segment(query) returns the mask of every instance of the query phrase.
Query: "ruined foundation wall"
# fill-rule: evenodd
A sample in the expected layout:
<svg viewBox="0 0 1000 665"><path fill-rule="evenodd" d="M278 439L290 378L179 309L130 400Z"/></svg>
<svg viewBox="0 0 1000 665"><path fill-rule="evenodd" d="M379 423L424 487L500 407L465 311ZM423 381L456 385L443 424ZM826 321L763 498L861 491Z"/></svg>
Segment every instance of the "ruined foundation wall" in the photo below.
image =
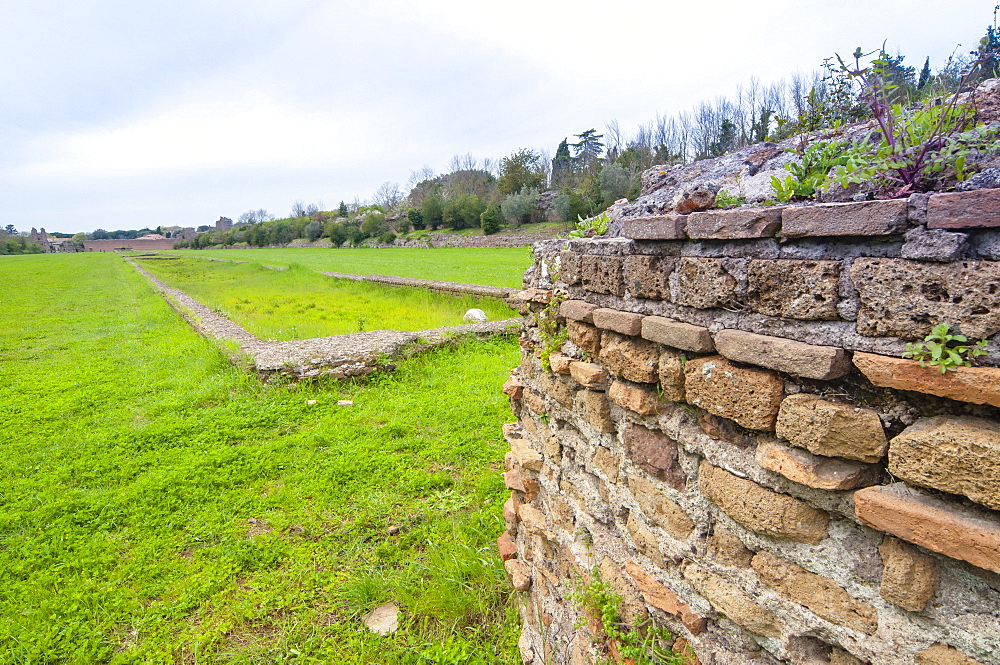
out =
<svg viewBox="0 0 1000 665"><path fill-rule="evenodd" d="M595 617L584 614L577 594L598 576L620 596L624 623L668 627L678 639L677 652L693 652L690 662L729 664L817 663L930 664L1000 663L1000 368L1000 189L888 201L704 212L624 220L624 237L540 242L520 296L528 325L522 338L523 360L504 387L518 421L508 426L506 532L497 541L512 583L520 593L524 629L520 645L526 663L628 662ZM943 375L900 357L908 341L920 341L937 323L947 323L972 339L989 338L989 352L979 364Z"/></svg>

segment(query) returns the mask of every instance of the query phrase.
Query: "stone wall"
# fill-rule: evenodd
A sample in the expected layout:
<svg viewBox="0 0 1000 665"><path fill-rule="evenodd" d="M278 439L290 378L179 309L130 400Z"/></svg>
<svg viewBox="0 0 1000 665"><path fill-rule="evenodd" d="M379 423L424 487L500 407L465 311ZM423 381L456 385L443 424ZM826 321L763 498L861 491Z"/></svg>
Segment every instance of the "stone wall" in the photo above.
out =
<svg viewBox="0 0 1000 665"><path fill-rule="evenodd" d="M1000 200L1000 189L884 201L715 211L625 219L624 237L542 242L535 246L535 263L525 276L523 360L504 387L518 420L504 429L508 440L506 530L497 542L512 583L520 593L524 628L520 645L525 663L629 662L595 616L586 616L577 595L598 577L620 596L624 623L667 627L676 637L675 650L704 665L797 663L948 664L1000 663ZM973 339L989 338L989 354L976 366L942 374L900 358L907 341L920 341L937 323L947 323Z"/></svg>
<svg viewBox="0 0 1000 665"><path fill-rule="evenodd" d="M176 238L167 238L165 239L118 239L90 240L84 241L84 251L90 252L95 251L100 252L104 252L124 250L145 251L155 251L170 250L174 248L174 244L180 240Z"/></svg>

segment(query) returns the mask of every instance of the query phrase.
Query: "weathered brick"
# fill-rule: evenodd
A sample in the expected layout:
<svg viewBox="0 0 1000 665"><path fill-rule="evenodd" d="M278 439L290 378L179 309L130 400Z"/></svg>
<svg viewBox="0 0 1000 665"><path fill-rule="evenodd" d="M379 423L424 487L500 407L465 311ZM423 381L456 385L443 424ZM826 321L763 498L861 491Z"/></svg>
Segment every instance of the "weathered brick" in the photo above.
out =
<svg viewBox="0 0 1000 665"><path fill-rule="evenodd" d="M741 627L764 636L775 638L781 635L781 620L771 612L758 605L739 587L702 566L692 563L683 568L683 575L700 594L719 612Z"/></svg>
<svg viewBox="0 0 1000 665"><path fill-rule="evenodd" d="M542 469L543 459L541 453L535 449L533 443L525 434L524 430L516 422L503 425L503 432L505 439L511 447L511 450L521 467L536 472Z"/></svg>
<svg viewBox="0 0 1000 665"><path fill-rule="evenodd" d="M901 483L865 488L854 492L855 512L860 520L870 526L949 557L966 561L978 567L1000 573L1000 523L995 514L965 506L920 492Z"/></svg>
<svg viewBox="0 0 1000 665"><path fill-rule="evenodd" d="M694 635L699 635L707 626L707 619L699 616L692 611L690 606L664 585L651 576L643 567L634 561L630 560L625 565L625 570L635 581L647 603L669 614L679 617L686 628Z"/></svg>
<svg viewBox="0 0 1000 665"><path fill-rule="evenodd" d="M1000 407L1000 368L960 367L943 375L931 368L919 366L916 361L859 352L853 354L853 364L876 386L920 392L976 404L988 404Z"/></svg>
<svg viewBox="0 0 1000 665"><path fill-rule="evenodd" d="M627 291L635 298L664 299L669 297L669 276L673 270L676 260L668 257L641 255L633 255L625 258L624 269L624 277Z"/></svg>
<svg viewBox="0 0 1000 665"><path fill-rule="evenodd" d="M565 408L572 409L575 391L579 386L573 380L566 376L551 374L543 374L537 381L538 388Z"/></svg>
<svg viewBox="0 0 1000 665"><path fill-rule="evenodd" d="M522 396L523 404L532 412L536 414L543 414L547 412L548 406L543 396L533 389L524 389Z"/></svg>
<svg viewBox="0 0 1000 665"><path fill-rule="evenodd" d="M652 389L635 384L616 380L610 384L607 393L608 399L624 408L643 416L658 414L666 410L667 406Z"/></svg>
<svg viewBox="0 0 1000 665"><path fill-rule="evenodd" d="M566 375L570 374L569 365L574 359L560 353L552 353L549 357L549 363L553 372Z"/></svg>
<svg viewBox="0 0 1000 665"><path fill-rule="evenodd" d="M518 377L511 375L503 385L502 392L506 394L513 399L521 399L523 395L524 385Z"/></svg>
<svg viewBox="0 0 1000 665"><path fill-rule="evenodd" d="M581 261L580 254L572 251L562 251L560 254L560 279L565 283L569 285L575 285L581 282Z"/></svg>
<svg viewBox="0 0 1000 665"><path fill-rule="evenodd" d="M647 519L677 540L687 540L694 528L694 523L677 503L665 496L661 487L646 478L630 473L627 478L629 489Z"/></svg>
<svg viewBox="0 0 1000 665"><path fill-rule="evenodd" d="M678 462L677 442L659 430L652 430L640 425L628 425L621 435L626 453L635 464L651 475L666 482L675 489L682 492L686 485L686 477Z"/></svg>
<svg viewBox="0 0 1000 665"><path fill-rule="evenodd" d="M657 373L657 379L659 380L662 399L678 402L684 402L684 367L686 360L683 354L669 350L665 350L658 356Z"/></svg>
<svg viewBox="0 0 1000 665"><path fill-rule="evenodd" d="M623 263L622 257L612 256L584 255L581 259L582 284L585 289L594 293L624 296Z"/></svg>
<svg viewBox="0 0 1000 665"><path fill-rule="evenodd" d="M519 509L519 516L525 528L529 533L543 535L551 535L546 527L548 522L547 518L544 512L529 504L522 504Z"/></svg>
<svg viewBox="0 0 1000 665"><path fill-rule="evenodd" d="M755 459L760 466L779 474L793 481L813 488L836 491L853 489L872 485L877 483L881 474L880 468L873 465L865 465L834 458L818 456L798 448L793 448L773 439L762 438L758 444L755 454Z"/></svg>
<svg viewBox="0 0 1000 665"><path fill-rule="evenodd" d="M577 321L569 320L566 326L568 340L577 346L592 358L597 358L600 350L600 343L601 331L593 325Z"/></svg>
<svg viewBox="0 0 1000 665"><path fill-rule="evenodd" d="M600 470L611 483L617 482L620 472L619 461L615 455L607 448L603 446L597 446L592 461L594 467Z"/></svg>
<svg viewBox="0 0 1000 665"><path fill-rule="evenodd" d="M970 191L934 194L930 198L927 205L927 227L931 229L939 228L954 229L1000 227L1000 189L982 189Z"/></svg>
<svg viewBox="0 0 1000 665"><path fill-rule="evenodd" d="M659 351L655 344L649 341L638 338L622 335L609 331L605 331L602 336L599 360L610 374L632 381L643 383L655 383L658 378Z"/></svg>
<svg viewBox="0 0 1000 665"><path fill-rule="evenodd" d="M837 261L782 260L751 260L748 267L748 300L753 311L767 315L806 320L835 320L839 318L837 309L841 263Z"/></svg>
<svg viewBox="0 0 1000 665"><path fill-rule="evenodd" d="M707 435L713 438L733 444L741 448L747 448L756 444L757 439L744 431L732 421L707 412L700 413L697 420L699 428Z"/></svg>
<svg viewBox="0 0 1000 665"><path fill-rule="evenodd" d="M525 289L515 294L514 298L521 301L528 302L532 302L544 304L550 303L553 291L547 289L533 288Z"/></svg>
<svg viewBox="0 0 1000 665"><path fill-rule="evenodd" d="M731 567L749 568L754 553L749 550L738 536L721 524L716 523L713 528L713 534L708 538L707 547L707 554L714 562Z"/></svg>
<svg viewBox="0 0 1000 665"><path fill-rule="evenodd" d="M878 414L870 409L831 402L812 394L801 393L786 397L781 403L776 426L776 434L796 446L806 449L815 454L832 457L842 457L869 463L879 461L885 454L887 442Z"/></svg>
<svg viewBox="0 0 1000 665"><path fill-rule="evenodd" d="M937 416L919 420L889 442L889 469L893 475L911 484L963 495L992 509L1000 510L1000 423L980 418L951 416Z"/></svg>
<svg viewBox="0 0 1000 665"><path fill-rule="evenodd" d="M908 204L906 200L899 199L846 203L834 203L809 206L784 208L782 215L782 234L787 237L820 236L876 236L902 233L907 227L907 210Z"/></svg>
<svg viewBox="0 0 1000 665"><path fill-rule="evenodd" d="M738 291L738 281L726 269L724 259L692 257L683 257L678 260L674 275L677 279L673 300L677 304L700 309L709 309L733 305L741 294Z"/></svg>
<svg viewBox="0 0 1000 665"><path fill-rule="evenodd" d="M954 648L941 643L937 643L915 655L915 661L916 665L984 665L984 664L967 656L958 650Z"/></svg>
<svg viewBox="0 0 1000 665"><path fill-rule="evenodd" d="M744 208L729 210L714 210L691 213L688 218L686 230L688 237L695 239L744 239L770 237L774 235L781 226L781 207L764 207L762 208Z"/></svg>
<svg viewBox="0 0 1000 665"><path fill-rule="evenodd" d="M878 630L878 618L875 609L869 605L854 598L832 580L808 571L797 565L783 560L768 551L760 551L753 557L752 566L762 581L787 600L804 606L823 619L871 636Z"/></svg>
<svg viewBox="0 0 1000 665"><path fill-rule="evenodd" d="M685 365L685 398L688 403L702 408L714 414L728 418L745 427L758 430L773 430L775 421L784 391L784 381L780 376L767 370L737 367L721 356L691 359Z"/></svg>
<svg viewBox="0 0 1000 665"><path fill-rule="evenodd" d="M844 376L851 368L850 360L843 349L834 347L813 345L782 338L768 336L732 329L718 331L714 337L715 345L719 353L733 361L752 364L806 378L826 380Z"/></svg>
<svg viewBox="0 0 1000 665"><path fill-rule="evenodd" d="M528 591L531 587L532 578L531 575L531 569L524 563L518 559L510 559L504 562L504 567L510 578L511 584L514 589L518 591Z"/></svg>
<svg viewBox="0 0 1000 665"><path fill-rule="evenodd" d="M734 520L750 530L776 538L818 544L826 537L829 518L825 512L815 509L799 499L769 490L750 480L736 476L703 460L699 468L699 489L704 496L715 504Z"/></svg>
<svg viewBox="0 0 1000 665"><path fill-rule="evenodd" d="M597 309L596 305L580 300L566 300L560 304L559 314L567 319L593 324L593 311Z"/></svg>
<svg viewBox="0 0 1000 665"><path fill-rule="evenodd" d="M1000 262L984 261L967 261L944 263L899 259L858 258L852 264L850 275L861 301L857 322L857 332L867 336L893 336L905 339L919 339L930 333L933 326L943 323L960 325L960 332L971 339L988 337L1000 331Z"/></svg>
<svg viewBox="0 0 1000 665"><path fill-rule="evenodd" d="M503 506L503 514L506 528L506 532L512 535L516 534L517 526L519 521L518 512L519 503L513 491Z"/></svg>
<svg viewBox="0 0 1000 665"><path fill-rule="evenodd" d="M909 611L921 613L935 592L938 579L937 565L933 558L921 553L916 547L890 536L886 536L878 549L884 566L880 588L880 595L885 599Z"/></svg>
<svg viewBox="0 0 1000 665"><path fill-rule="evenodd" d="M640 240L679 240L686 239L685 228L687 215L668 214L664 215L633 218L623 220L622 237Z"/></svg>
<svg viewBox="0 0 1000 665"><path fill-rule="evenodd" d="M609 404L605 393L589 390L581 390L576 394L574 409L588 424L599 432L608 433L616 431L611 417Z"/></svg>
<svg viewBox="0 0 1000 665"><path fill-rule="evenodd" d="M641 323L644 316L640 314L607 308L599 308L593 311L594 324L599 328L616 332L625 335L639 335L641 332Z"/></svg>
<svg viewBox="0 0 1000 665"><path fill-rule="evenodd" d="M607 374L602 366L598 364L574 360L570 364L570 373L571 377L585 387L598 390L604 390L607 385Z"/></svg>
<svg viewBox="0 0 1000 665"><path fill-rule="evenodd" d="M626 521L626 529L638 550L661 568L665 566L665 561L659 546L659 541L655 534L633 513L630 512Z"/></svg>
<svg viewBox="0 0 1000 665"><path fill-rule="evenodd" d="M511 537L509 533L505 533L497 539L497 547L502 561L506 561L510 559L517 558L517 549L516 545Z"/></svg>
<svg viewBox="0 0 1000 665"><path fill-rule="evenodd" d="M678 349L702 353L715 351L714 343L708 328L693 325L658 316L647 316L643 319L641 334L643 338Z"/></svg>

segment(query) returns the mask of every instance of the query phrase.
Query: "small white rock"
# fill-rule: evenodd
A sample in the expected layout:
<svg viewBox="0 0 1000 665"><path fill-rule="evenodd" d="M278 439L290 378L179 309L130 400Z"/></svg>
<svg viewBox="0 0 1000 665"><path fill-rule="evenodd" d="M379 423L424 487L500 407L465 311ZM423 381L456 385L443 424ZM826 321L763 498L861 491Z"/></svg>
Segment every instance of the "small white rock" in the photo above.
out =
<svg viewBox="0 0 1000 665"><path fill-rule="evenodd" d="M353 406L353 401L349 400L338 400L337 405L340 406Z"/></svg>
<svg viewBox="0 0 1000 665"><path fill-rule="evenodd" d="M478 322L485 322L489 321L488 317L484 311L477 308L467 310L463 317L463 322L469 323Z"/></svg>
<svg viewBox="0 0 1000 665"><path fill-rule="evenodd" d="M318 403L318 400L307 400L306 404L309 406L310 406L314 405Z"/></svg>
<svg viewBox="0 0 1000 665"><path fill-rule="evenodd" d="M383 636L388 635L397 631L399 627L398 614L399 616L399 609L392 601L377 608L364 618L364 623L371 631Z"/></svg>

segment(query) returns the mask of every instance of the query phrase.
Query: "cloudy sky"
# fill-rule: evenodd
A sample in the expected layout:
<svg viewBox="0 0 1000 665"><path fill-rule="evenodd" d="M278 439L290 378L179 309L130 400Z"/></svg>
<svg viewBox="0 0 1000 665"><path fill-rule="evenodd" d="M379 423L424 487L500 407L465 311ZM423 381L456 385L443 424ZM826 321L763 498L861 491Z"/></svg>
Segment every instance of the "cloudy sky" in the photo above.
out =
<svg viewBox="0 0 1000 665"><path fill-rule="evenodd" d="M733 90L754 75L765 83L798 71L811 72L827 56L886 45L919 67L927 55L937 68L960 43L968 51L992 21L995 0L957 0L944 9L940 0L755 0L561 1L377 0L368 3L314 0L173 0L169 3L128 0L5 0L0 7L0 223L68 232L164 225L197 226L259 207L284 217L296 200L334 207L342 200L366 199L385 181L405 183L412 171L426 165L441 173L456 153L497 159L521 147L554 150L560 139L616 119L626 132L658 113L672 114Z"/></svg>

